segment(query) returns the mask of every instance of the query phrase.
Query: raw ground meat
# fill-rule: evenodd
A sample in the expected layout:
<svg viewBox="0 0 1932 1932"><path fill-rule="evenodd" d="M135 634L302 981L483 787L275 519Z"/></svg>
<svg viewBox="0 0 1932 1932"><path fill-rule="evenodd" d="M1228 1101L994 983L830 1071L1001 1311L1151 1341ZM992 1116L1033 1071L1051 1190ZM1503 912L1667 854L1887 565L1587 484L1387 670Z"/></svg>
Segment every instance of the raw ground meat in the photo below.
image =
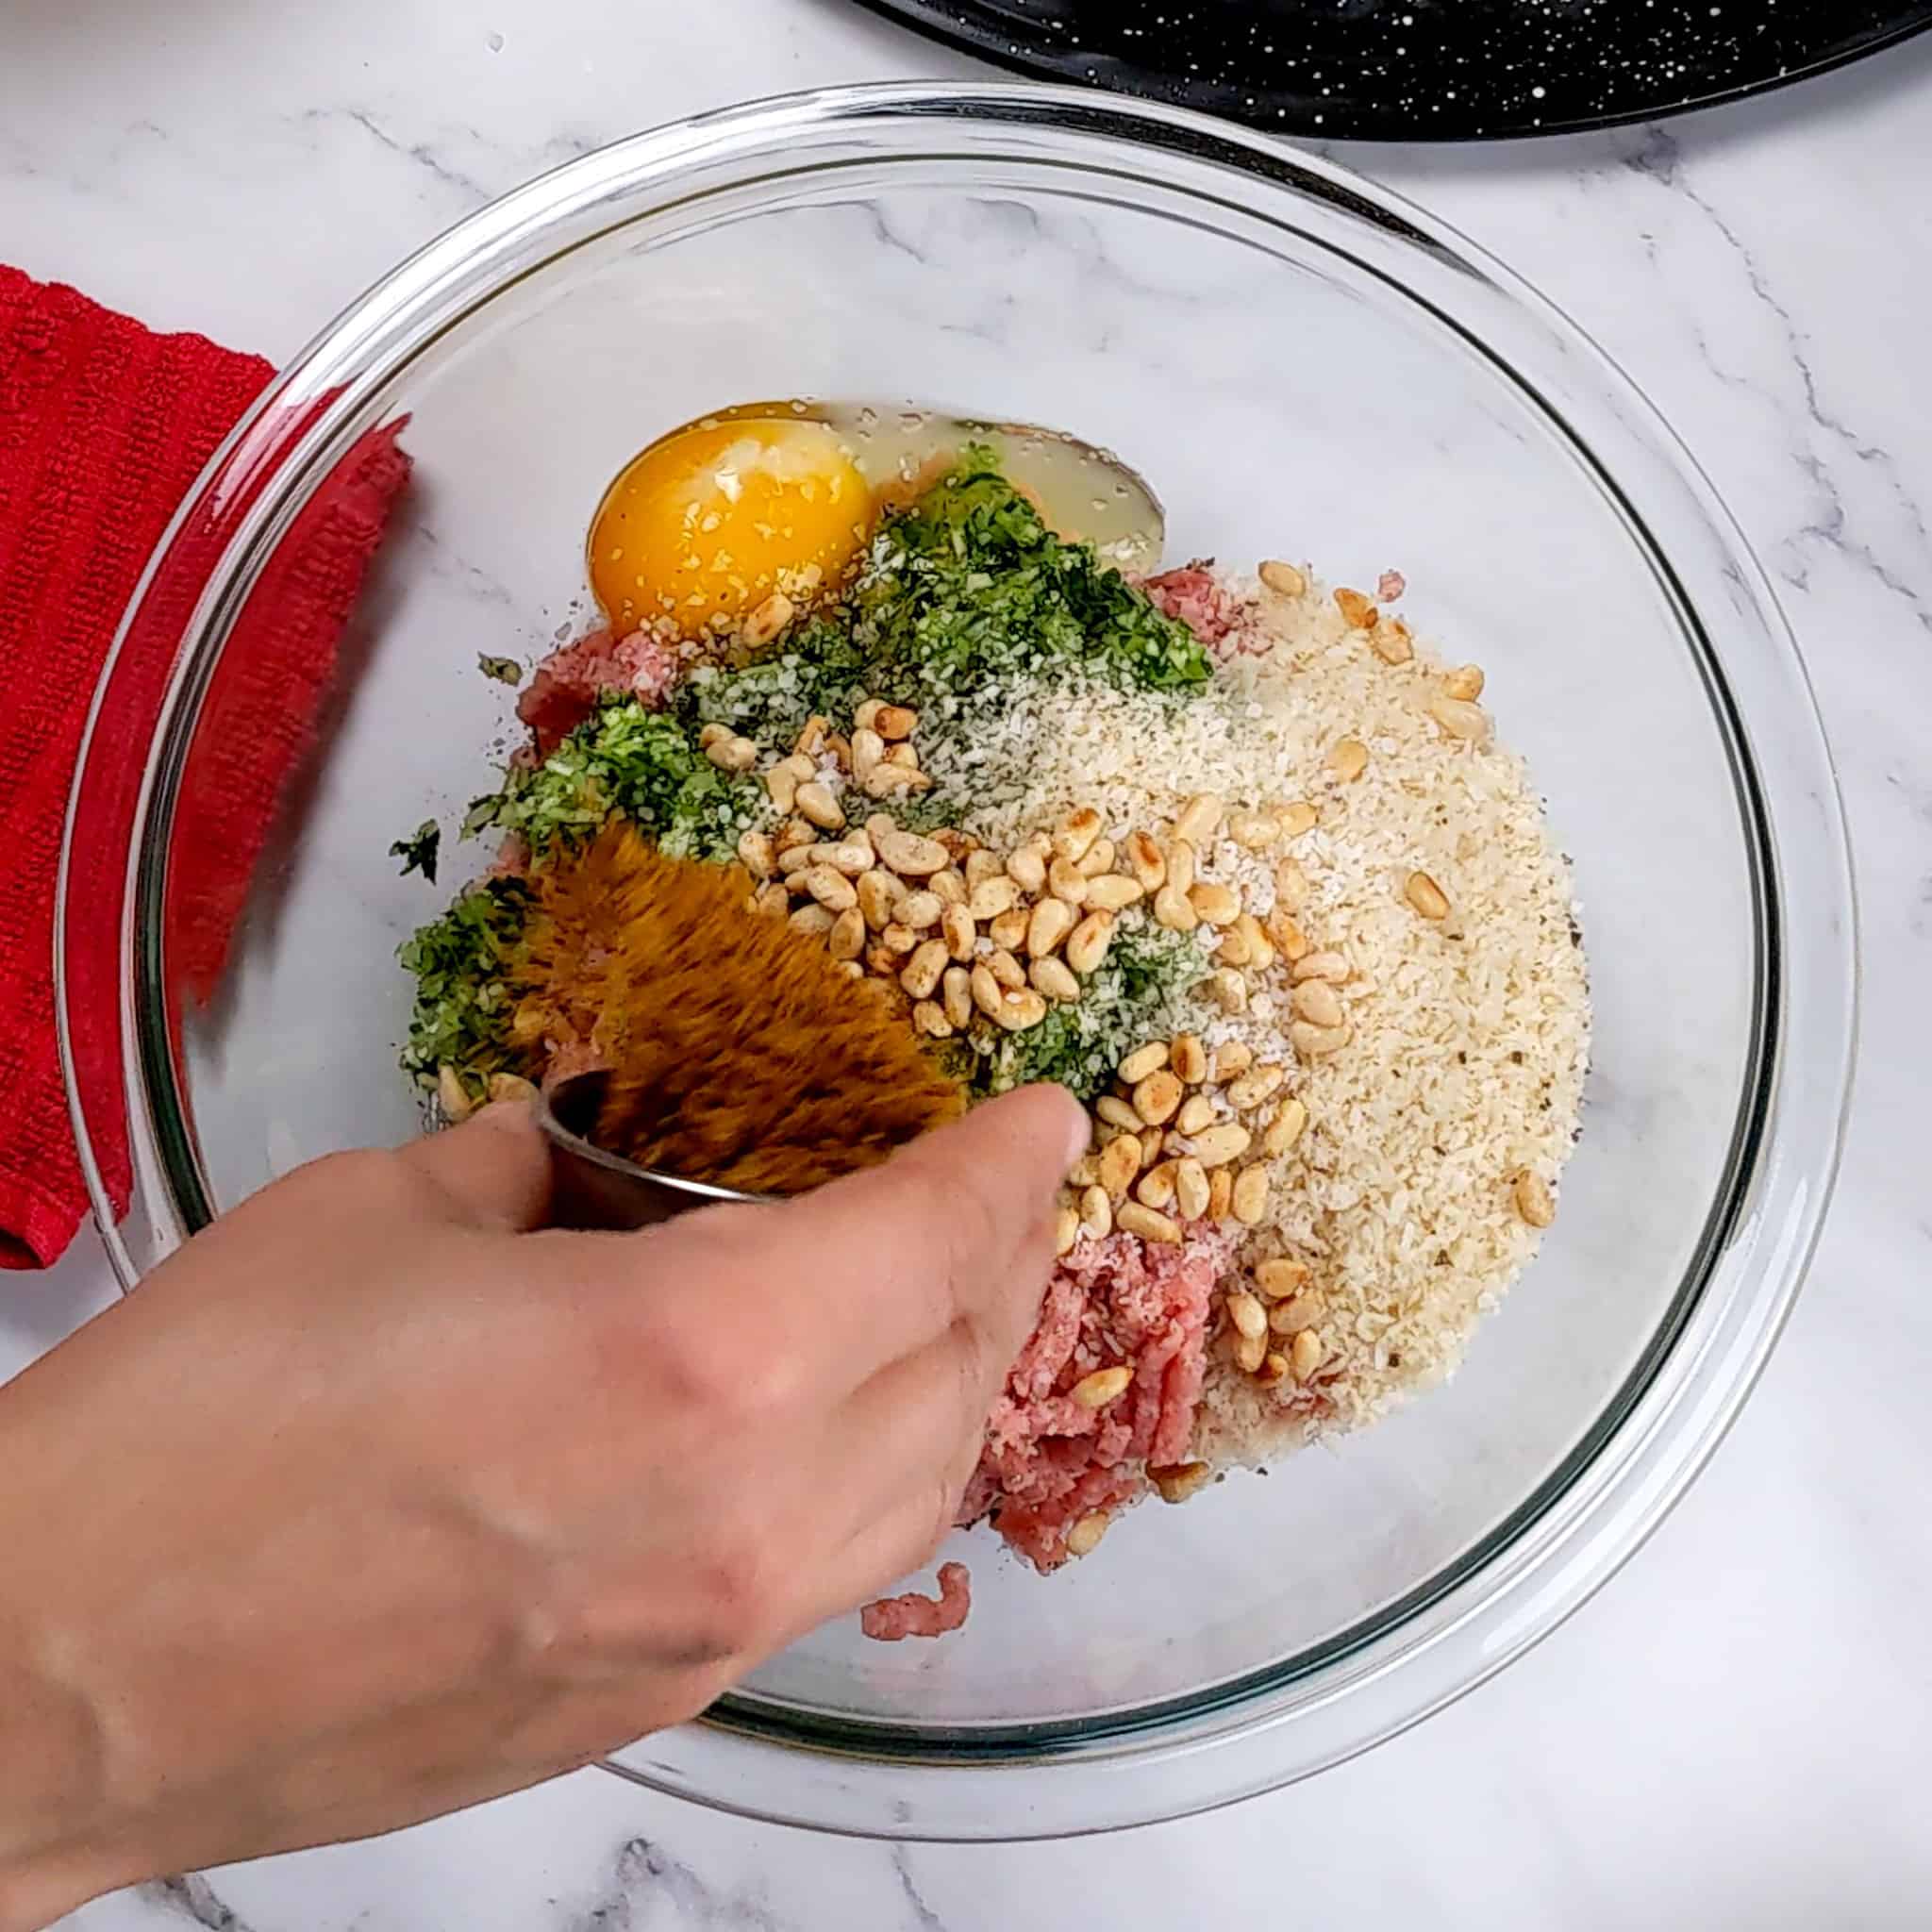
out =
<svg viewBox="0 0 1932 1932"><path fill-rule="evenodd" d="M1141 588L1164 614L1187 625L1207 646L1222 643L1243 620L1243 605L1214 574L1208 562L1199 560L1146 579Z"/></svg>
<svg viewBox="0 0 1932 1932"><path fill-rule="evenodd" d="M965 1624L971 1607L970 1574L963 1564L949 1561L938 1570L940 1594L937 1600L916 1592L882 1599L864 1607L860 1613L862 1633L869 1639L894 1642L909 1637L935 1638L958 1629Z"/></svg>
<svg viewBox="0 0 1932 1932"><path fill-rule="evenodd" d="M1082 1240L1054 1271L1037 1325L991 1413L980 1464L967 1491L959 1521L965 1524L988 1517L1008 1545L1044 1573L1067 1560L1066 1532L1086 1514L1111 1509L1143 1492L1146 1468L1185 1460L1202 1385L1211 1291L1230 1262L1236 1242L1230 1234L1205 1222L1190 1225L1180 1245L1151 1244L1126 1233ZM1132 1364L1136 1377L1124 1394L1099 1411L1085 1409L1068 1392L1082 1375L1116 1364Z"/></svg>
<svg viewBox="0 0 1932 1932"><path fill-rule="evenodd" d="M618 641L605 628L566 645L543 660L517 705L518 715L534 734L538 755L546 756L591 712L600 697L614 691L634 696L652 708L660 705L678 676L682 666L673 649L642 630Z"/></svg>
<svg viewBox="0 0 1932 1932"><path fill-rule="evenodd" d="M1382 572L1378 579L1376 595L1378 600L1385 603L1397 601L1405 594L1407 588L1406 578L1401 572L1391 569Z"/></svg>

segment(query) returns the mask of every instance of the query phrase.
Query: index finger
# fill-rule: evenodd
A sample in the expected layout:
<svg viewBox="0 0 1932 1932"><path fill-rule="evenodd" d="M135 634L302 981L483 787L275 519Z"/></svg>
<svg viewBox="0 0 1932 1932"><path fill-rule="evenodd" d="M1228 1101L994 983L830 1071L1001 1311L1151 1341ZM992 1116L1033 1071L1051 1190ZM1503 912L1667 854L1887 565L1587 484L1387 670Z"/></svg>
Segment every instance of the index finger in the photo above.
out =
<svg viewBox="0 0 1932 1932"><path fill-rule="evenodd" d="M1004 1360L1017 1352L1037 1315L1040 1283L1013 1265L1053 1213L1067 1169L1087 1148L1091 1128L1084 1111L1062 1088L1034 1087L1004 1096L918 1140L879 1166L734 1222L741 1239L756 1227L758 1239L737 1245L724 1262L725 1295L755 1295L758 1324L772 1352L791 1352L816 1385L841 1396L963 1323L976 1332L988 1352Z"/></svg>

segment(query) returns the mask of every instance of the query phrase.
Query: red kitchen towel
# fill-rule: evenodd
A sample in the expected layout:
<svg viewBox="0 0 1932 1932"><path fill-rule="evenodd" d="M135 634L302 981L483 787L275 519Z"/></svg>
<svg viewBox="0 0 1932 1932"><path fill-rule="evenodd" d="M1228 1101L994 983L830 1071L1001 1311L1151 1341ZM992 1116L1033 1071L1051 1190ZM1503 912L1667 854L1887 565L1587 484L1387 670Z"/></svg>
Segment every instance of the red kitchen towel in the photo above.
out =
<svg viewBox="0 0 1932 1932"><path fill-rule="evenodd" d="M89 1202L70 1128L55 1031L52 958L53 903L62 829L79 741L103 660L145 562L204 465L273 374L272 366L193 335L160 336L64 287L45 285L0 265L0 662L7 683L0 708L0 1267L52 1263L83 1220ZM206 714L181 799L169 898L171 977L205 993L214 983L282 785L306 746L341 628L408 464L390 429L372 438L326 482L277 550L229 645L237 675L217 680L218 731ZM83 941L96 980L116 941L134 787L172 666L176 632L158 623L129 636L122 668L141 705L115 713L116 740L102 750L131 775L112 831L76 849L75 899L90 914ZM175 547L169 608L183 614L220 545L221 532L188 530ZM118 1023L110 1000L91 1000L77 1051L100 1072L118 1065ZM114 1129L95 1150L108 1191L123 1204L129 1181L125 1129Z"/></svg>

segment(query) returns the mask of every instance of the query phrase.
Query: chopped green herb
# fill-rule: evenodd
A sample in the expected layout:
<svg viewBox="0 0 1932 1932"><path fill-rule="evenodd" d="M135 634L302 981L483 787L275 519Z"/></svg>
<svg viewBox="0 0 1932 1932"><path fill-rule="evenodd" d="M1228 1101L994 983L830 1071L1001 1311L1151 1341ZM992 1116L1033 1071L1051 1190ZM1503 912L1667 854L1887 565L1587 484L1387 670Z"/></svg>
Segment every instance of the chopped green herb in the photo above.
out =
<svg viewBox="0 0 1932 1932"><path fill-rule="evenodd" d="M478 657L478 666L484 675L514 688L522 682L523 669L514 658L485 654Z"/></svg>
<svg viewBox="0 0 1932 1932"><path fill-rule="evenodd" d="M441 1064L483 1073L504 1065L511 998L503 981L503 965L522 932L530 901L529 891L520 879L496 878L464 891L441 918L423 926L399 949L400 961L417 979L416 996L402 1061L404 1069L425 1083L433 1083Z"/></svg>
<svg viewBox="0 0 1932 1932"><path fill-rule="evenodd" d="M406 876L412 872L421 872L427 881L433 884L436 879L440 847L441 832L436 820L425 820L418 828L412 838L394 841L389 849L391 856L402 858L401 875Z"/></svg>
<svg viewBox="0 0 1932 1932"><path fill-rule="evenodd" d="M703 757L679 716L648 710L636 698L609 696L538 766L511 770L499 792L475 800L463 823L467 835L490 825L523 838L533 854L541 854L558 841L575 841L596 831L612 816L623 816L652 835L670 855L721 860L730 856L741 832L764 812L764 789L749 774L726 774Z"/></svg>
<svg viewBox="0 0 1932 1932"><path fill-rule="evenodd" d="M1189 991L1207 970L1201 951L1191 939L1147 923L1123 923L1102 965L1084 982L1080 1000L1053 1007L1041 1024L1023 1033L988 1035L972 1082L989 1095L1037 1081L1058 1081L1088 1104L1109 1087L1121 1059L1150 1039L1168 1037L1183 1028L1189 1018Z"/></svg>

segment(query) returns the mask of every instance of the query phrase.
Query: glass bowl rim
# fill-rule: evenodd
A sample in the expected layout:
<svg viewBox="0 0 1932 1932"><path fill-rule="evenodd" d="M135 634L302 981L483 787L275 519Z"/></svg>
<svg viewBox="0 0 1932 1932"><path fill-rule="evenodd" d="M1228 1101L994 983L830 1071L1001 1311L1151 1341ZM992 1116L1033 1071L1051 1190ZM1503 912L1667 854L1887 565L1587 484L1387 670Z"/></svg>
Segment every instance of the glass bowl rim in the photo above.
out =
<svg viewBox="0 0 1932 1932"><path fill-rule="evenodd" d="M165 1042L156 917L179 761L208 675L258 566L367 394L380 391L447 328L542 263L663 209L678 182L706 167L739 165L739 190L784 175L790 140L915 129L931 142L890 158L964 158L971 135L1010 129L1060 145L1071 172L1131 173L1170 193L1212 201L1193 174L1230 169L1286 208L1293 192L1344 208L1484 286L1589 370L1631 415L1630 454L1649 446L1725 546L1724 575L1761 627L1772 661L1750 669L1771 715L1752 720L1802 772L1820 823L1808 825L1783 787L1767 797L1724 667L1680 584L1676 600L1730 743L1758 894L1759 1066L1747 1085L1731 1167L1694 1268L1638 1366L1561 1465L1469 1552L1354 1633L1234 1684L1100 1722L973 1728L962 1737L810 1717L757 1694L728 1696L698 1724L636 1747L607 1768L657 1788L773 1820L901 1837L1047 1836L1136 1823L1227 1801L1339 1761L1460 1695L1563 1620L1647 1537L1722 1438L1768 1357L1815 1245L1841 1145L1856 1034L1856 916L1846 833L1828 753L1796 646L1763 573L1701 470L1631 380L1567 317L1453 228L1333 162L1191 111L1027 84L885 83L782 96L677 122L597 150L512 191L446 231L355 302L290 363L219 450L151 559L102 673L76 771L56 912L58 1006L74 1125L99 1225L124 1289L139 1276L102 1178L74 1065L65 951L71 853L98 716L129 626L189 517L263 455L269 412L299 407L305 428L272 457L272 478L225 544L191 619L143 774L121 935L122 1019L129 1138L139 1169L172 1183L175 1216L197 1225L192 1140L168 1131L182 1114ZM1091 1820L1054 1801L1036 1828L1014 1830L1015 1781L1043 1800L1043 1774L1072 1763L1145 1769L1154 1758L1193 1768L1193 1790L1174 1803L1124 1794ZM1803 887L1841 913L1794 956L1780 884L1794 862ZM808 1796L752 1800L775 1740L805 1772ZM1571 435L1673 584L1676 574L1591 444ZM1784 1014L1807 989L1806 1051L1796 1054ZM1296 1722L1309 1734L1294 1753L1252 1749ZM1534 1616L1507 1616L1503 1596L1540 1585ZM1541 402L1535 383L1476 336L1488 358ZM1314 1723L1352 1693L1360 1715L1349 1724ZM1447 1645L1458 1660L1424 1684L1423 1659ZM924 1809L903 1799L908 1777L924 1788ZM1819 1108L1791 1105L1793 1078Z"/></svg>

